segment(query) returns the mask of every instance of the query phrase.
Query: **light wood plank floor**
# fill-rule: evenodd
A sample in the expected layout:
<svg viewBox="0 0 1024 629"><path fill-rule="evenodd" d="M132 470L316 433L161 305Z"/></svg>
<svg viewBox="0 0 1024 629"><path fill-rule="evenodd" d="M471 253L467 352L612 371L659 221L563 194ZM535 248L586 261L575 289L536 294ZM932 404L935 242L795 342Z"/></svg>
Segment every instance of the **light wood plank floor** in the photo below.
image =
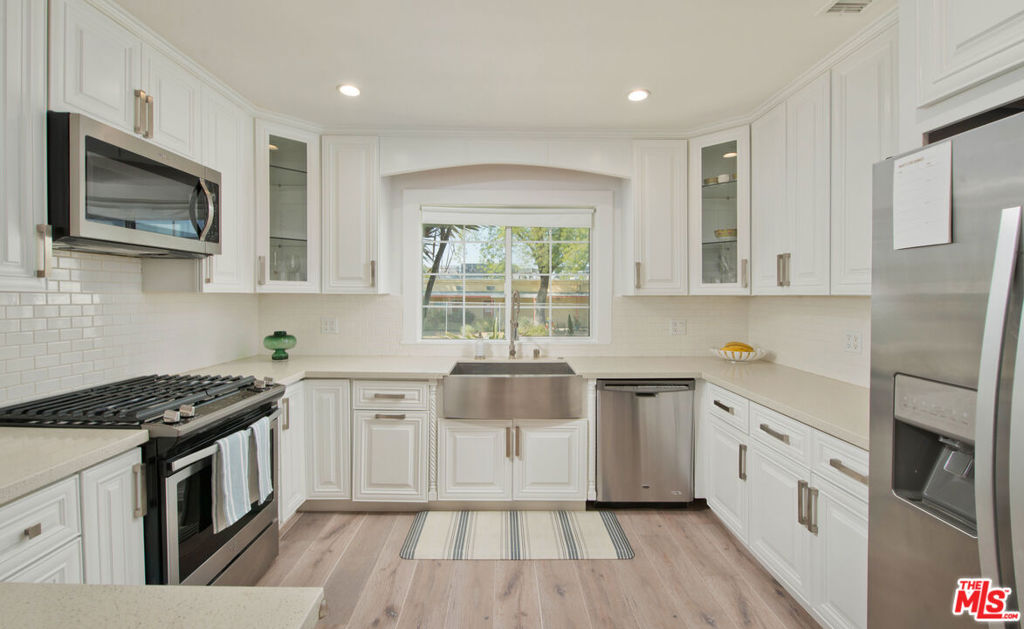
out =
<svg viewBox="0 0 1024 629"><path fill-rule="evenodd" d="M329 612L320 627L360 627L571 628L752 627L763 628L818 627L814 621L730 534L705 507L686 510L621 510L615 511L636 554L635 560L546 561L406 561L397 557L414 515L407 514L303 513L282 537L279 557L259 585L324 586Z"/></svg>

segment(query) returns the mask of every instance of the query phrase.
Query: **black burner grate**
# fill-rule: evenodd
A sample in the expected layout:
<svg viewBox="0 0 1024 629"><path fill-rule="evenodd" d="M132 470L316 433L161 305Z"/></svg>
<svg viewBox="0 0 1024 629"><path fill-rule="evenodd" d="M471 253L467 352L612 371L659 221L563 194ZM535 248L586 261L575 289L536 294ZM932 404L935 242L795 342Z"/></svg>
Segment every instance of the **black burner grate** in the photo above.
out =
<svg viewBox="0 0 1024 629"><path fill-rule="evenodd" d="M153 375L140 377L19 404L0 409L0 425L84 427L110 427L133 428L160 418L165 410L176 409L185 404L198 404L225 396L250 386L254 381L254 377L225 376Z"/></svg>

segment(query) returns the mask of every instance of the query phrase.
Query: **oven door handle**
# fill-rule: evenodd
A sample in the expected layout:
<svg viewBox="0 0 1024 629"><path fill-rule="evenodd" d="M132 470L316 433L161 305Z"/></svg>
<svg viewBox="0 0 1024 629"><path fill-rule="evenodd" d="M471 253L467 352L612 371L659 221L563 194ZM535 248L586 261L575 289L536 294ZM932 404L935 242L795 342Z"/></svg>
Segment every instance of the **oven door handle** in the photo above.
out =
<svg viewBox="0 0 1024 629"><path fill-rule="evenodd" d="M215 443L203 449L182 457L170 463L170 472L173 473L177 472L196 462L214 455L217 451L217 444ZM267 416L272 425L280 416L281 412L280 407Z"/></svg>

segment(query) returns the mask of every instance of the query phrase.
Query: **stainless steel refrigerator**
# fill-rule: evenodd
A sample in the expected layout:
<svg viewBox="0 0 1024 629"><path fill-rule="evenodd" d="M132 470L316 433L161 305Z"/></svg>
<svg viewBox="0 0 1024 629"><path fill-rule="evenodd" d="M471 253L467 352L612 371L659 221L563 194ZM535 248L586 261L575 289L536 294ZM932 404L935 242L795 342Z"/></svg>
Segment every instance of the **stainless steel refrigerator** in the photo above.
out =
<svg viewBox="0 0 1024 629"><path fill-rule="evenodd" d="M871 384L869 573L869 627L979 627L969 615L953 616L952 607L958 578L985 576L1015 590L1007 608L1018 610L1017 586L1024 586L1024 368L1024 345L1017 342L1022 333L1021 305L1024 294L1020 207L1024 202L1024 118L1021 114L951 137L951 243L894 249L894 158L875 165L874 182Z"/></svg>

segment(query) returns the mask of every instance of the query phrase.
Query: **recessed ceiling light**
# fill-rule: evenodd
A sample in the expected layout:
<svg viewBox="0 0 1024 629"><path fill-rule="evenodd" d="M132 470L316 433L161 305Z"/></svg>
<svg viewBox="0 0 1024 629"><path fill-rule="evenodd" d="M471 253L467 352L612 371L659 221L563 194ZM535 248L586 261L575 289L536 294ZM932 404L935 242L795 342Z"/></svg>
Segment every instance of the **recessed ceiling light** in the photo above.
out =
<svg viewBox="0 0 1024 629"><path fill-rule="evenodd" d="M268 149L271 151L275 151L279 149L279 148L277 145L273 144L268 144Z"/></svg>
<svg viewBox="0 0 1024 629"><path fill-rule="evenodd" d="M639 102L645 100L649 97L650 93L647 89L638 88L633 90L628 93L627 97L630 101L635 102Z"/></svg>
<svg viewBox="0 0 1024 629"><path fill-rule="evenodd" d="M737 156L737 152L728 152L724 154L723 153L723 158L729 159L732 158L736 158Z"/></svg>
<svg viewBox="0 0 1024 629"><path fill-rule="evenodd" d="M360 89L354 85L348 84L343 84L338 86L338 90L341 94L352 97L360 95Z"/></svg>

